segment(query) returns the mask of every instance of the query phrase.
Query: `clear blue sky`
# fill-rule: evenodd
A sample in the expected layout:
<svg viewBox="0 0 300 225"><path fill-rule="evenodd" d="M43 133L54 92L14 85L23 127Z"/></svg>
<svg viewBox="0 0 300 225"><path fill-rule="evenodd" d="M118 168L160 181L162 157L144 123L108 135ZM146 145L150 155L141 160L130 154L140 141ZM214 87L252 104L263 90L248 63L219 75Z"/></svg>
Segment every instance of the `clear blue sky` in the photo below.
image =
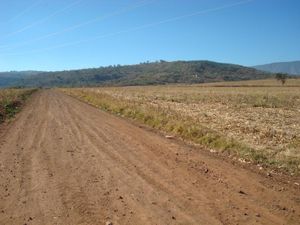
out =
<svg viewBox="0 0 300 225"><path fill-rule="evenodd" d="M0 71L21 70L57 70L94 67L117 64L131 64L162 59L170 61L175 60L198 60L203 59L240 64L248 66L278 61L300 60L300 0L294 0L150 0L27 0L0 1Z"/></svg>

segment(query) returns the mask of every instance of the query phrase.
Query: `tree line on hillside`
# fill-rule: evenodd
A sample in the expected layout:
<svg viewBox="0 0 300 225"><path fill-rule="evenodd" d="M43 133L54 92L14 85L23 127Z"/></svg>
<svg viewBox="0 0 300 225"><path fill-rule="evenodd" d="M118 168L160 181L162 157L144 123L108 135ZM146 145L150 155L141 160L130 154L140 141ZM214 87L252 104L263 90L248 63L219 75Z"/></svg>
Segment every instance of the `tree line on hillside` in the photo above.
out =
<svg viewBox="0 0 300 225"><path fill-rule="evenodd" d="M253 68L245 67L237 65L220 63L208 61L183 61L169 62L161 60L160 61L151 63L149 62L142 63L135 65L119 65L97 68L76 70L52 72L47 72L25 77L14 84L16 85L30 87L34 86L47 87L60 87L64 86L69 87L114 85L118 86L131 85L153 85L175 83L188 83L188 84L209 82L226 81L232 81L256 79L264 79L272 76L270 73L259 71Z"/></svg>

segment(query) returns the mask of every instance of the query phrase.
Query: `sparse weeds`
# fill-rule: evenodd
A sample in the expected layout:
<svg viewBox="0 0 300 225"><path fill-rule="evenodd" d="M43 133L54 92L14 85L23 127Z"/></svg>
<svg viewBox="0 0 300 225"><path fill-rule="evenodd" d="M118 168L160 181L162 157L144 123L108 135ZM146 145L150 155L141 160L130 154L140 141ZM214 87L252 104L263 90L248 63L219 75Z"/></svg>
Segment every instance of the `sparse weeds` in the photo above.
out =
<svg viewBox="0 0 300 225"><path fill-rule="evenodd" d="M0 90L0 123L4 121L6 119L13 117L20 109L23 103L27 98L27 97L33 93L36 89L4 89Z"/></svg>

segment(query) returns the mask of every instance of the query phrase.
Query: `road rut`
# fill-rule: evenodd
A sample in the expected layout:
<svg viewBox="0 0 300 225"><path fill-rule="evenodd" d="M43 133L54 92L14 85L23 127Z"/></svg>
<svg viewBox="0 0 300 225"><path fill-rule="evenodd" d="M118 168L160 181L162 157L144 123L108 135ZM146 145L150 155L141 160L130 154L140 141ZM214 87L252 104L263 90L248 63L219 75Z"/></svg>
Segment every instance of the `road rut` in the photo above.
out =
<svg viewBox="0 0 300 225"><path fill-rule="evenodd" d="M199 149L185 145L179 141L167 139L160 135L136 125L124 119L113 116L57 91L51 90L42 90L33 95L17 118L3 131L0 140L0 225L71 225L104 224L109 221L115 224L162 224L291 224L297 224L300 220L300 191L296 185L278 182L270 178L212 156Z"/></svg>

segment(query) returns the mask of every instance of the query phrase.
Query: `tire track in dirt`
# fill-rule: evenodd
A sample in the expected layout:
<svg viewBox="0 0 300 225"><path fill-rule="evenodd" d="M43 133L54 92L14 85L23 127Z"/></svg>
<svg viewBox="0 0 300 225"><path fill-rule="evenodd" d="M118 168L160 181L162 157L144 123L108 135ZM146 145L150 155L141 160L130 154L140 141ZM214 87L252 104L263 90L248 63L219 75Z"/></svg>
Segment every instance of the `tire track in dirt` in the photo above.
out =
<svg viewBox="0 0 300 225"><path fill-rule="evenodd" d="M21 224L69 225L80 224L103 224L107 221L111 221L115 224L258 224L296 224L300 219L300 191L298 187L271 179L214 157L201 150L187 146L177 141L166 139L157 134L134 125L126 120L115 117L57 91L43 90L35 94L24 109L7 129L0 139L0 224L10 225Z"/></svg>

